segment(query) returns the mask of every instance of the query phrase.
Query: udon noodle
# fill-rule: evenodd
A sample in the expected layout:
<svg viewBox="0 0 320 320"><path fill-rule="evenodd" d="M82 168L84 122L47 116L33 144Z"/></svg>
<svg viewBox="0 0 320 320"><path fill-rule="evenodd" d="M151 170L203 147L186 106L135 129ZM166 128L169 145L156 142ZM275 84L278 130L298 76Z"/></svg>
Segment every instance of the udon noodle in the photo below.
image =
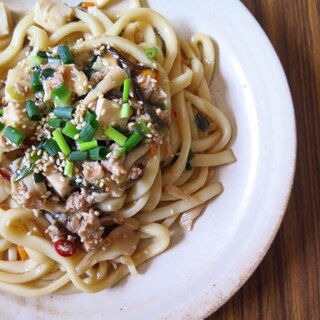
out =
<svg viewBox="0 0 320 320"><path fill-rule="evenodd" d="M179 38L167 20L155 11L140 6L139 0L130 1L130 9L114 11L107 0L85 2L73 8L59 1L39 0L34 8L14 23L9 10L1 3L0 54L1 99L0 140L0 289L22 296L45 296L53 293L82 292L98 292L116 284L129 273L135 274L138 265L168 249L172 225L179 223L189 229L208 201L222 192L222 184L214 180L214 171L217 166L234 162L235 158L228 146L232 133L230 124L224 115L215 105L209 89L216 61L215 49L211 40L203 34L194 34L190 41Z"/></svg>

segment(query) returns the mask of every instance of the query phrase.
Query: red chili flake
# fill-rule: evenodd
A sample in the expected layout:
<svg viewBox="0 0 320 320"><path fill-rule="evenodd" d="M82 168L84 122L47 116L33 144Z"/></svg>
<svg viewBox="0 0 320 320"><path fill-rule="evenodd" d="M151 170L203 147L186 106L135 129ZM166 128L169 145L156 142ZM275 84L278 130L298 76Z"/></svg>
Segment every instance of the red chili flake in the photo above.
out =
<svg viewBox="0 0 320 320"><path fill-rule="evenodd" d="M75 254L76 250L76 246L73 242L66 239L61 239L57 241L54 244L55 249L58 254L64 257L69 257Z"/></svg>
<svg viewBox="0 0 320 320"><path fill-rule="evenodd" d="M0 175L5 179L9 181L10 181L11 176L6 170L2 169L0 169Z"/></svg>
<svg viewBox="0 0 320 320"><path fill-rule="evenodd" d="M172 113L174 117L177 117L177 113L176 110L172 108Z"/></svg>

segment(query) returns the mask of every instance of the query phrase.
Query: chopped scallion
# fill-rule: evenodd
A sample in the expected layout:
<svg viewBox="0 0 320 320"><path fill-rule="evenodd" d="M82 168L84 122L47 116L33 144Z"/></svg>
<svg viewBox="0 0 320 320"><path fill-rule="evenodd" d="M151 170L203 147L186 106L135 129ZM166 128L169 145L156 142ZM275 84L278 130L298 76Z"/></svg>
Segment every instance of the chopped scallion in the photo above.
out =
<svg viewBox="0 0 320 320"><path fill-rule="evenodd" d="M63 84L60 84L52 91L51 96L56 106L64 106L68 104L70 97L71 99L72 92L68 87Z"/></svg>
<svg viewBox="0 0 320 320"><path fill-rule="evenodd" d="M112 127L109 127L109 128L105 130L104 134L109 138L117 143L118 145L123 146L127 139L127 137Z"/></svg>
<svg viewBox="0 0 320 320"><path fill-rule="evenodd" d="M40 121L42 117L41 113L39 108L34 101L30 100L27 100L26 103L26 108L29 119L33 121Z"/></svg>
<svg viewBox="0 0 320 320"><path fill-rule="evenodd" d="M123 90L122 101L124 102L128 102L130 91L131 83L131 79L125 79L123 85Z"/></svg>
<svg viewBox="0 0 320 320"><path fill-rule="evenodd" d="M0 124L0 132L2 132L2 131L5 127L5 126L1 121Z"/></svg>
<svg viewBox="0 0 320 320"><path fill-rule="evenodd" d="M122 148L118 151L117 155L120 156L124 154L124 153L133 149L136 145L140 143L140 142L143 138L143 136L137 131L135 131L127 140L124 144Z"/></svg>
<svg viewBox="0 0 320 320"><path fill-rule="evenodd" d="M71 178L73 173L74 163L68 160L66 160L65 168L64 171L64 175L69 177Z"/></svg>
<svg viewBox="0 0 320 320"><path fill-rule="evenodd" d="M145 135L150 134L151 132L150 127L149 129L145 121L146 120L140 120L140 122L136 125L136 129L141 133Z"/></svg>
<svg viewBox="0 0 320 320"><path fill-rule="evenodd" d="M29 59L29 64L33 67L39 66L45 61L43 61L44 59L36 55L37 56L31 56Z"/></svg>
<svg viewBox="0 0 320 320"><path fill-rule="evenodd" d="M36 93L42 91L43 91L43 86L40 79L40 72L38 71L36 71L31 74L31 88L34 93Z"/></svg>
<svg viewBox="0 0 320 320"><path fill-rule="evenodd" d="M17 129L11 126L9 126L5 129L4 134L7 139L14 143L14 144L19 145L24 141L25 137L25 135Z"/></svg>
<svg viewBox="0 0 320 320"><path fill-rule="evenodd" d="M80 139L84 141L88 141L92 140L99 128L99 124L97 120L93 119L90 120L92 121L86 122L86 123L83 129L81 130L80 135Z"/></svg>
<svg viewBox="0 0 320 320"><path fill-rule="evenodd" d="M48 139L43 145L43 148L48 152L50 156L56 156L60 149L56 141L52 139Z"/></svg>
<svg viewBox="0 0 320 320"><path fill-rule="evenodd" d="M9 95L11 99L16 100L23 100L25 99L24 95L20 94L16 92L14 86L10 86L6 88L6 91L8 95Z"/></svg>
<svg viewBox="0 0 320 320"><path fill-rule="evenodd" d="M80 132L71 122L67 122L62 131L64 135L65 135L74 140L76 140L75 137L75 136L79 134Z"/></svg>
<svg viewBox="0 0 320 320"><path fill-rule="evenodd" d="M56 116L65 119L72 119L74 111L76 111L71 107L58 107L54 109L53 112Z"/></svg>
<svg viewBox="0 0 320 320"><path fill-rule="evenodd" d="M62 134L61 129L55 129L52 134L60 149L63 154L67 156L70 154L71 150L65 139Z"/></svg>
<svg viewBox="0 0 320 320"><path fill-rule="evenodd" d="M94 148L98 146L98 144L97 140L91 140L93 141L84 142L80 143L79 146L80 151L86 151Z"/></svg>
<svg viewBox="0 0 320 320"><path fill-rule="evenodd" d="M73 64L74 62L74 58L70 50L70 49L67 45L63 45L58 47L58 52L63 63L66 64Z"/></svg>
<svg viewBox="0 0 320 320"><path fill-rule="evenodd" d="M55 118L51 118L48 122L48 123L50 127L59 128L64 128L66 124L66 121L62 119Z"/></svg>
<svg viewBox="0 0 320 320"><path fill-rule="evenodd" d="M122 104L122 108L120 113L120 117L123 118L129 118L131 114L131 104L127 102Z"/></svg>
<svg viewBox="0 0 320 320"><path fill-rule="evenodd" d="M153 59L157 57L158 55L158 49L155 47L150 47L152 48L147 48L145 51L145 53L148 59Z"/></svg>
<svg viewBox="0 0 320 320"><path fill-rule="evenodd" d="M70 153L69 157L70 161L83 161L88 159L88 152L86 151L83 152L79 151L74 151Z"/></svg>
<svg viewBox="0 0 320 320"><path fill-rule="evenodd" d="M90 122L91 120L96 119L96 115L95 112L94 112L90 110L86 113L85 120L86 122Z"/></svg>
<svg viewBox="0 0 320 320"><path fill-rule="evenodd" d="M106 147L101 146L94 148L90 150L89 151L89 156L90 160L102 160L106 159L107 154L109 153L109 149Z"/></svg>
<svg viewBox="0 0 320 320"><path fill-rule="evenodd" d="M196 124L198 129L204 132L206 132L207 131L209 127L209 123L208 121L202 114L198 113L197 113L195 117L195 122Z"/></svg>
<svg viewBox="0 0 320 320"><path fill-rule="evenodd" d="M2 108L0 108L0 117L2 117L4 113L4 109Z"/></svg>

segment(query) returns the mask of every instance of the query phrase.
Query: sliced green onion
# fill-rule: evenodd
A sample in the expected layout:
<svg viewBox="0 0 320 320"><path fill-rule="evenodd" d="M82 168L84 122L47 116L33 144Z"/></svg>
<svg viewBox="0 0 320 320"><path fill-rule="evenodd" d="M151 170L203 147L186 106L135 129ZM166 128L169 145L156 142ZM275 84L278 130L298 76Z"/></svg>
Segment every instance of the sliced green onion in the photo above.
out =
<svg viewBox="0 0 320 320"><path fill-rule="evenodd" d="M70 153L69 157L70 161L83 161L88 159L88 152L86 151L83 152L79 151L74 151Z"/></svg>
<svg viewBox="0 0 320 320"><path fill-rule="evenodd" d="M36 93L42 91L43 91L43 86L40 79L40 72L38 71L36 71L31 74L31 88L34 93Z"/></svg>
<svg viewBox="0 0 320 320"><path fill-rule="evenodd" d="M60 84L52 91L51 96L56 106L65 106L69 101L71 97L72 93L72 92L68 87L63 84Z"/></svg>
<svg viewBox="0 0 320 320"><path fill-rule="evenodd" d="M58 47L58 52L63 63L66 64L73 64L74 62L74 58L70 50L70 49L67 45L63 45Z"/></svg>
<svg viewBox="0 0 320 320"><path fill-rule="evenodd" d="M87 122L89 122L94 119L94 120L96 119L96 115L95 112L94 112L90 110L86 113L85 120Z"/></svg>
<svg viewBox="0 0 320 320"><path fill-rule="evenodd" d="M66 119L72 119L74 111L76 111L71 107L58 107L53 110L53 113L58 117Z"/></svg>
<svg viewBox="0 0 320 320"><path fill-rule="evenodd" d="M37 54L37 56L42 58L47 59L48 57L48 55L46 51L38 51Z"/></svg>
<svg viewBox="0 0 320 320"><path fill-rule="evenodd" d="M0 117L2 117L4 113L4 109L2 108L0 108Z"/></svg>
<svg viewBox="0 0 320 320"><path fill-rule="evenodd" d="M42 119L42 115L41 115L39 107L37 106L35 102L31 100L27 100L26 103L26 108L29 119L33 121L40 121Z"/></svg>
<svg viewBox="0 0 320 320"><path fill-rule="evenodd" d="M149 129L145 121L146 120L140 120L140 121L136 126L137 130L141 133L145 135L150 134L151 132L150 127Z"/></svg>
<svg viewBox="0 0 320 320"><path fill-rule="evenodd" d="M34 165L34 164L29 167L25 167L24 169L20 170L20 173L16 176L15 181L16 182L17 182L25 178L30 175L33 171L35 166Z"/></svg>
<svg viewBox="0 0 320 320"><path fill-rule="evenodd" d="M105 130L104 134L109 138L117 143L118 145L123 146L127 139L127 137L112 127L109 127L109 128Z"/></svg>
<svg viewBox="0 0 320 320"><path fill-rule="evenodd" d="M59 151L60 150L58 145L56 141L52 139L48 139L43 145L43 148L48 152L50 156L56 156Z"/></svg>
<svg viewBox="0 0 320 320"><path fill-rule="evenodd" d="M17 129L11 126L9 126L5 129L4 134L8 140L9 139L12 142L17 145L19 145L24 141L25 137L25 135Z"/></svg>
<svg viewBox="0 0 320 320"><path fill-rule="evenodd" d="M64 174L65 176L69 176L71 178L73 173L74 165L74 163L68 160L66 160L65 168L64 170Z"/></svg>
<svg viewBox="0 0 320 320"><path fill-rule="evenodd" d="M129 151L135 147L143 138L143 137L139 132L135 131L127 140L124 144L122 148L118 151L117 155L120 156L126 152Z"/></svg>
<svg viewBox="0 0 320 320"><path fill-rule="evenodd" d="M84 141L88 141L92 140L99 128L99 124L97 120L93 119L89 122L86 122L86 123L83 129L81 130L80 135L80 139Z"/></svg>
<svg viewBox="0 0 320 320"><path fill-rule="evenodd" d="M25 99L24 95L22 95L16 92L14 86L10 86L6 88L6 91L11 98L11 99L16 100L23 100Z"/></svg>
<svg viewBox="0 0 320 320"><path fill-rule="evenodd" d="M131 114L131 104L129 103L124 103L123 102L122 107L120 114L120 117L123 118L129 118Z"/></svg>
<svg viewBox="0 0 320 320"><path fill-rule="evenodd" d="M128 102L130 90L131 84L131 79L125 79L123 85L123 90L122 101L124 102Z"/></svg>
<svg viewBox="0 0 320 320"><path fill-rule="evenodd" d="M66 121L62 119L54 118L53 118L49 120L48 123L50 127L59 128L64 128L66 124Z"/></svg>
<svg viewBox="0 0 320 320"><path fill-rule="evenodd" d="M54 69L48 68L44 69L41 72L41 77L42 79L46 79L51 78L54 74L55 70L54 72Z"/></svg>
<svg viewBox="0 0 320 320"><path fill-rule="evenodd" d="M71 122L67 122L62 131L64 135L65 135L74 140L76 140L75 137L75 136L79 134L80 132Z"/></svg>
<svg viewBox="0 0 320 320"><path fill-rule="evenodd" d="M86 151L94 148L98 146L98 144L97 140L91 140L93 141L84 142L80 143L79 146L80 151Z"/></svg>
<svg viewBox="0 0 320 320"><path fill-rule="evenodd" d="M61 129L57 129L53 131L52 134L60 149L63 154L67 156L70 154L71 150L65 139L62 134Z"/></svg>
<svg viewBox="0 0 320 320"><path fill-rule="evenodd" d="M150 47L152 48L147 48L145 51L145 53L148 59L153 59L157 57L158 55L158 49L155 47Z"/></svg>
<svg viewBox="0 0 320 320"><path fill-rule="evenodd" d="M44 181L44 176L40 173L34 173L34 179L35 183L40 183Z"/></svg>
<svg viewBox="0 0 320 320"><path fill-rule="evenodd" d="M102 160L106 159L107 154L109 153L109 149L106 147L100 146L93 149L89 150L89 156L90 160Z"/></svg>
<svg viewBox="0 0 320 320"><path fill-rule="evenodd" d="M209 123L208 121L202 114L198 113L197 113L195 117L195 122L196 124L198 129L204 132L206 132L207 131L209 127Z"/></svg>
<svg viewBox="0 0 320 320"><path fill-rule="evenodd" d="M0 132L2 132L2 131L5 127L5 126L1 121L0 124Z"/></svg>
<svg viewBox="0 0 320 320"><path fill-rule="evenodd" d="M36 55L37 56L31 56L29 59L29 64L33 67L40 66L42 63L43 65L44 59Z"/></svg>

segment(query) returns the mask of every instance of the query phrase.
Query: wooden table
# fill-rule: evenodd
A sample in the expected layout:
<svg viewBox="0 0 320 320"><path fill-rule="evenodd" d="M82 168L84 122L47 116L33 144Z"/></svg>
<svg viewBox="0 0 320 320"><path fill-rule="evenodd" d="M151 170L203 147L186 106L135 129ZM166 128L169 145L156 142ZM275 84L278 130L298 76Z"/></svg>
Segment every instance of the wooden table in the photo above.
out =
<svg viewBox="0 0 320 320"><path fill-rule="evenodd" d="M268 35L278 54L285 70L292 93L295 108L297 124L298 154L295 181L292 194L286 214L278 235L262 263L255 273L238 293L212 316L207 320L256 320L276 320L281 319L296 320L320 320L320 314L320 0L242 0L259 22Z"/></svg>

